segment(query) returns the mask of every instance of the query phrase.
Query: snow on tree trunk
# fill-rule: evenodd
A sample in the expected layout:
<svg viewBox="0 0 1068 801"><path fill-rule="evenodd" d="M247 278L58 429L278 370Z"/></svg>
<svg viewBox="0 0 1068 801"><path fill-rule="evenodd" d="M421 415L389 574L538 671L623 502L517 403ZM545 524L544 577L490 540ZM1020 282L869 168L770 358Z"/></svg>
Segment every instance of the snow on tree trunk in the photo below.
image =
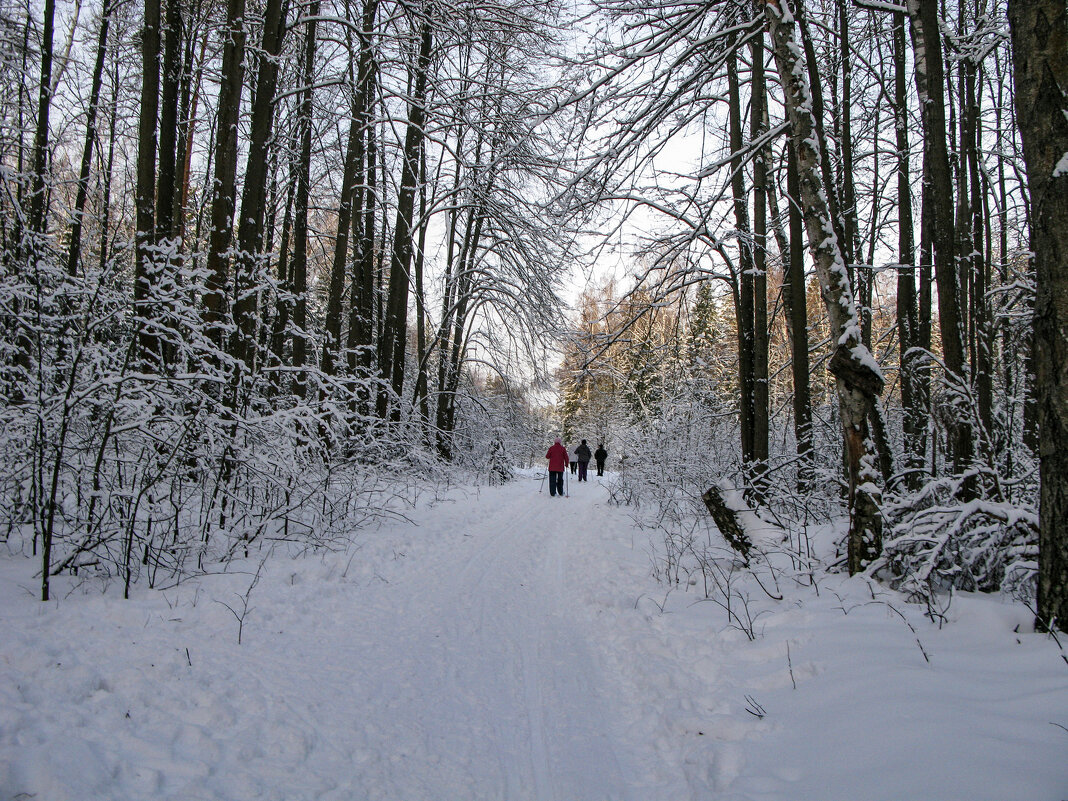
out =
<svg viewBox="0 0 1068 801"><path fill-rule="evenodd" d="M834 350L829 369L835 375L849 478L850 529L848 539L848 566L851 574L864 570L881 550L880 490L875 482L876 468L874 446L868 434L867 413L884 386L884 380L877 362L861 340L861 327L847 270L834 229L820 175L820 142L816 130L811 98L800 46L795 37L793 15L785 0L762 0L775 59L785 94L785 102L792 129L792 142L797 158L800 193L804 221L831 327Z"/></svg>

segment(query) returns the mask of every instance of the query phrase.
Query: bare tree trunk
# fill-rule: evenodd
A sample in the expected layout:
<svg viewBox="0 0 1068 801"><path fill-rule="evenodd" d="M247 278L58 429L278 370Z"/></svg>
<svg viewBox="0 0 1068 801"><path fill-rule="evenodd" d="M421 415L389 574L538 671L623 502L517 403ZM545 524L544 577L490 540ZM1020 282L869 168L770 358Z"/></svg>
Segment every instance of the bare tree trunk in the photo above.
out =
<svg viewBox="0 0 1068 801"><path fill-rule="evenodd" d="M430 427L426 329L425 258L426 239L430 218L427 194L427 170L425 150L421 155L420 184L420 210L418 232L418 244L414 261L414 283L416 306L416 342L417 374L413 396L413 408L418 409L418 420L425 441L430 444Z"/></svg>
<svg viewBox="0 0 1068 801"><path fill-rule="evenodd" d="M739 252L736 282L736 321L739 355L738 369L740 396L740 420L742 459L749 480L755 455L754 390L754 316L753 253L750 239L751 235L742 159L743 142L741 105L736 55L732 51L727 63L729 102L729 126L733 204Z"/></svg>
<svg viewBox="0 0 1068 801"><path fill-rule="evenodd" d="M804 52L811 96L812 108L815 131L821 143L827 141L823 125L824 113L823 84L812 38L809 34L803 4L797 3L794 11ZM849 240L846 236L841 211L841 206L836 189L828 147L821 147L820 160L820 169L833 229L841 248L849 248ZM853 269L847 260L847 270Z"/></svg>
<svg viewBox="0 0 1068 801"><path fill-rule="evenodd" d="M762 502L769 455L769 338L767 308L767 190L769 149L766 145L759 148L753 163L754 199L753 297L752 301L753 317L753 372L752 376L753 398L753 483L756 503ZM764 67L764 40L762 31L751 40L752 64L751 136L754 141L759 141L765 133L766 85Z"/></svg>
<svg viewBox="0 0 1068 801"><path fill-rule="evenodd" d="M260 291L269 164L267 149L273 127L279 58L285 33L288 0L268 0L265 10L261 50L256 81L256 90L251 122L249 150L246 165L237 240L237 252L234 262L234 333L231 353L248 371L255 372L257 368L257 347L256 326L259 320L257 313Z"/></svg>
<svg viewBox="0 0 1068 801"><path fill-rule="evenodd" d="M921 183L921 191L918 304L917 327L918 340L917 346L928 353L932 352L933 340L933 220L931 190L925 156L923 164L923 179ZM932 372L933 366L927 357L916 363L917 386L920 397L919 403L926 412L926 418L922 421L925 439L924 455L925 463L930 451L929 475L938 475L938 462L936 455L938 436L933 426L932 401Z"/></svg>
<svg viewBox="0 0 1068 801"><path fill-rule="evenodd" d="M965 101L962 113L964 124L965 153L967 157L967 172L961 179L969 184L969 203L967 211L971 236L969 241L972 297L969 317L973 329L971 362L975 383L978 419L981 427L981 443L984 458L992 464L994 459L993 436L993 400L992 323L989 305L990 263L985 257L986 223L984 187L980 177L981 163L980 147L981 131L980 95L976 84L982 82L981 66L972 55L963 60Z"/></svg>
<svg viewBox="0 0 1068 801"><path fill-rule="evenodd" d="M1009 0L1008 8L1014 59L1016 112L1023 145L1032 209L1032 246L1036 271L1035 332L1034 352L1039 416L1041 481L1037 610L1038 626L1068 631L1068 366L1068 253L1064 246L1064 235L1068 228L1068 99L1068 10L1063 0Z"/></svg>
<svg viewBox="0 0 1068 801"><path fill-rule="evenodd" d="M97 136L97 125L104 67L107 51L107 40L111 17L114 7L110 0L105 0L101 13L101 18L87 113L86 131L79 174L78 185L70 234L70 242L67 259L67 273L71 276L77 275L81 259L81 235L91 173L94 144Z"/></svg>
<svg viewBox="0 0 1068 801"><path fill-rule="evenodd" d="M318 15L320 10L320 0L313 0L307 12L305 58L302 75L303 93L297 116L299 147L294 219L294 244L290 276L292 292L294 296L292 315L293 326L296 330L292 339L292 363L296 371L292 390L298 397L305 398L307 391L307 334L308 215L310 198L313 100L313 89Z"/></svg>
<svg viewBox="0 0 1068 801"><path fill-rule="evenodd" d="M871 472L875 461L868 432L869 409L883 389L883 378L875 359L861 341L860 321L842 254L835 237L827 235L833 228L820 177L820 142L816 133L811 96L794 31L794 20L785 0L762 0L793 134L791 141L796 149L800 190L805 225L828 314L835 349L829 366L836 379L849 479L850 530L848 537L848 566L851 574L864 570L881 552L881 528L880 495Z"/></svg>
<svg viewBox="0 0 1068 801"><path fill-rule="evenodd" d="M789 200L789 225L790 233L788 283L783 292L788 308L788 323L791 333L791 350L794 397L793 401L796 448L800 463L798 471L798 487L803 491L808 487L812 477L812 414L808 351L809 347L807 303L804 263L805 248L803 222L796 159L796 147L791 143L788 149L787 181Z"/></svg>
<svg viewBox="0 0 1068 801"><path fill-rule="evenodd" d="M157 199L156 217L157 240L169 239L173 233L174 206L170 199L174 196L177 179L178 110L180 85L180 54L183 29L181 7L181 0L167 0L162 72L159 143L159 170L157 178Z"/></svg>
<svg viewBox="0 0 1068 801"><path fill-rule="evenodd" d="M898 237L897 302L897 318L905 459L906 485L913 490L919 488L924 462L927 412L919 385L919 367L925 357L915 350L919 346L918 313L916 303L915 252L908 133L905 15L899 12L893 18L895 77L895 122L897 154Z"/></svg>
<svg viewBox="0 0 1068 801"><path fill-rule="evenodd" d="M916 79L924 125L924 156L930 194L931 234L934 253L941 339L945 366L950 375L949 380L969 381L964 349L964 332L959 291L951 170L947 149L943 60L937 3L908 0L908 10L911 17L916 67ZM961 474L971 466L973 451L973 433L967 419L959 416L952 420L949 438L956 471ZM963 489L965 497L975 496L975 481L967 481Z"/></svg>
<svg viewBox="0 0 1068 801"><path fill-rule="evenodd" d="M291 164L287 184L286 196L280 237L277 270L277 278L279 293L276 298L275 314L270 337L270 347L275 367L285 364L285 350L287 331L292 312L292 303L290 299L292 287L290 252L290 241L292 234L297 182L296 177L297 169L295 164ZM282 373L277 372L272 375L272 382L276 389L282 387Z"/></svg>
<svg viewBox="0 0 1068 801"><path fill-rule="evenodd" d="M112 92L110 105L108 143L108 152L103 169L103 181L102 210L100 223L98 268L101 275L105 271L110 255L110 223L111 211L110 206L114 168L117 135L118 99L119 94L118 65L119 58L116 54L113 59L114 63L114 68L112 72Z"/></svg>
<svg viewBox="0 0 1068 801"><path fill-rule="evenodd" d="M355 375L358 365L368 369L372 366L375 337L375 214L376 210L374 125L372 111L375 106L376 90L375 72L373 62L372 38L377 10L377 0L364 0L363 17L359 38L359 56L357 76L357 97L355 114L359 123L359 132L356 144L356 180L353 219L354 261L347 342L349 371Z"/></svg>
<svg viewBox="0 0 1068 801"><path fill-rule="evenodd" d="M871 344L871 321L872 277L870 265L858 265L861 255L857 204L854 177L854 153L852 123L852 63L854 55L851 51L849 21L849 3L845 0L836 0L838 6L840 59L842 63L841 142L842 172L841 180L842 250L847 266L855 280L855 287L862 330L862 341L870 350Z"/></svg>
<svg viewBox="0 0 1068 801"><path fill-rule="evenodd" d="M400 409L397 403L402 396L407 335L407 312L411 280L410 271L414 248L414 236L413 221L421 152L423 148L426 94L433 34L430 18L425 17L419 21L420 45L416 61L413 67L413 92L410 103L407 128L403 153L402 170L391 257L389 286L382 341L379 352L382 377L391 387L394 400L390 414L391 399L384 393L379 393L378 416L399 419Z"/></svg>
<svg viewBox="0 0 1068 801"><path fill-rule="evenodd" d="M55 9L55 0L45 0L41 50L41 78L39 90L37 121L32 159L31 190L28 224L29 230L34 237L43 237L46 231L46 178L48 170L49 141L50 133L50 114L52 95L52 74Z"/></svg>
<svg viewBox="0 0 1068 801"><path fill-rule="evenodd" d="M136 211L136 257L134 287L134 310L139 319L137 327L139 357L144 360L159 360L159 338L145 324L153 315L151 307L156 291L157 279L155 202L156 184L157 133L157 119L159 96L159 71L161 10L159 0L146 0L142 33L142 85L137 166Z"/></svg>
<svg viewBox="0 0 1068 801"><path fill-rule="evenodd" d="M204 297L204 314L206 331L220 350L228 344L225 339L230 273L230 251L236 199L236 175L238 155L238 125L244 76L245 41L245 0L227 0L227 23L225 28L215 154L215 177L212 191L211 216L207 261L208 275Z"/></svg>
<svg viewBox="0 0 1068 801"><path fill-rule="evenodd" d="M189 33L183 65L182 77L180 129L182 133L176 160L180 170L173 203L173 235L178 238L184 238L192 156L204 60L208 36L208 29L206 25L200 41L199 56L194 67L194 56L195 42L192 28Z"/></svg>

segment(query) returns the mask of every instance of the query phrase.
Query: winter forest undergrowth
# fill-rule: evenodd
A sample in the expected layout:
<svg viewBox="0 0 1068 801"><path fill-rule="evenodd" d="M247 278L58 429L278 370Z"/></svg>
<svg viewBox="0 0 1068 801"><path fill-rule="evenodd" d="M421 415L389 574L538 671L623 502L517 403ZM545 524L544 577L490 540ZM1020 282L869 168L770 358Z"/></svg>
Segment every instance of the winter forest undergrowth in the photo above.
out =
<svg viewBox="0 0 1068 801"><path fill-rule="evenodd" d="M437 778L464 797L636 797L698 797L732 787L739 797L805 798L800 777L763 792L745 767L789 750L752 751L762 708L724 711L745 748L693 749L676 738L721 706L673 643L663 655L678 684L627 671L619 642L650 648L667 629L707 656L701 637L742 637L727 661L767 639L767 630L819 608L820 643L834 614L877 608L909 633L927 666L925 643L965 619L952 659L982 651L996 669L1017 644L1062 672L1021 675L1021 692L1036 700L1068 676L1068 251L1068 10L1057 0L866 0L558 3L551 0L173 0L0 2L0 316L0 530L7 637L0 655L18 682L56 656L49 636L84 636L96 608L108 626L172 604L198 606L185 588L213 586L219 621L191 614L218 644L224 621L243 627L258 580L323 582L322 615L352 612L338 576L360 575L358 602L402 554L403 527L434 529L443 500L480 521L479 492L515 501L517 530L546 537L545 509L514 500L538 482L553 438L607 448L609 476L585 486L588 513L615 521L595 537L560 510L577 541L547 549L561 563L622 537L641 553L644 573L616 586L603 553L578 605L594 618L611 608L620 636L568 668L608 674L680 714L647 726L648 749L629 752L619 740L590 757L610 765L631 753L608 791L585 785L536 714L540 689L578 698L587 680L522 673L548 658L515 644L531 729L516 747L538 753L519 773ZM46 742L58 733L24 711L43 702L31 693L0 724L0 791L69 793L59 763L8 764L26 736ZM97 776L100 798L141 797L154 785L179 798L170 764L107 787L115 765ZM462 756L412 741L392 753L466 763L497 724L488 713ZM114 690L114 680L84 660L85 682L56 686L72 705ZM360 797L427 797L438 765L418 791L381 770ZM520 545L496 539L481 554L525 588ZM385 724L345 759L365 766L408 735ZM262 776L245 785L193 784L202 797L265 797ZM210 737L190 746L200 760L243 761ZM594 720L655 714L632 698L633 707L593 710ZM531 618L525 634L550 651L554 629ZM430 541L419 543L441 569L467 570ZM303 753L315 753L324 734L305 718ZM104 764L84 739L72 765ZM276 797L349 797L337 786ZM567 610L546 602L532 609L558 623ZM562 593L560 574L543 565L543 586ZM665 760L684 776L680 785L652 764ZM1042 792L1066 778L1046 765ZM407 576L435 582L428 562ZM463 630L474 650L496 646ZM822 586L852 599L831 605Z"/></svg>

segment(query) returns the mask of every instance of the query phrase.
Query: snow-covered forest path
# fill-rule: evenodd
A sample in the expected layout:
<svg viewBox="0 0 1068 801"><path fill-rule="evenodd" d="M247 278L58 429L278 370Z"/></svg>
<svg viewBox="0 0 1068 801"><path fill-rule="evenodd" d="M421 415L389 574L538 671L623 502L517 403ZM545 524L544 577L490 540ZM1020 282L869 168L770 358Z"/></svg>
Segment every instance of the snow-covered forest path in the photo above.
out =
<svg viewBox="0 0 1068 801"><path fill-rule="evenodd" d="M635 654L625 619L646 626L652 613L635 609L641 589L650 585L648 545L594 477L582 485L570 478L570 498L551 498L542 482L528 475L505 486L451 491L409 513L410 520L363 532L351 550L293 558L277 554L265 562L259 580L255 553L244 566L158 592L140 589L132 602L87 586L54 606L24 602L33 590L25 579L4 581L3 592L22 596L0 634L8 634L0 656L13 683L0 694L0 798L25 793L52 801L96 799L388 799L395 801L462 799L655 801L690 797L686 776L673 766L680 749L656 731L662 711L636 685L645 669L656 670L656 650ZM249 609L237 636L245 596Z"/></svg>
<svg viewBox="0 0 1068 801"><path fill-rule="evenodd" d="M589 590L604 578L595 572L605 559L605 493L593 483L571 485L570 498L551 498L529 481L485 490L470 502L436 511L434 525L459 536L428 563L398 565L385 582L360 595L347 626L352 637L336 657L351 675L348 692L355 754L369 754L376 765L359 765L355 772L373 776L374 785L360 789L390 798L613 799L647 798L638 789L655 770L647 756L619 737L627 728L619 717L627 698L611 660L613 631L605 628L588 605ZM648 557L638 555L647 573Z"/></svg>
<svg viewBox="0 0 1068 801"><path fill-rule="evenodd" d="M47 605L34 600L33 563L10 547L0 563L0 801L305 801L832 801L836 800L1068 798L1068 678L1062 653L1050 639L1028 632L1029 610L1006 599L962 594L943 609L944 627L873 581L833 574L764 576L784 597L775 601L741 571L723 574L735 613L752 617L752 639L714 602L705 604L700 577L669 590L652 578L651 549L664 532L639 528L596 478L570 485L570 498L551 498L529 474L503 486L447 490L335 551L252 553L224 571L122 599L121 587L70 583Z"/></svg>

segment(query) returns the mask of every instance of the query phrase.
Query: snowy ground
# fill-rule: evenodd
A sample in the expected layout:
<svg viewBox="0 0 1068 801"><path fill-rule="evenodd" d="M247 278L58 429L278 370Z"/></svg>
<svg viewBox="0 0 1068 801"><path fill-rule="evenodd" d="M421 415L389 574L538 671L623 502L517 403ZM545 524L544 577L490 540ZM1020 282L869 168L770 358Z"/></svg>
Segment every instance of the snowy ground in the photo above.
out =
<svg viewBox="0 0 1068 801"><path fill-rule="evenodd" d="M74 588L56 603L37 603L31 564L15 554L0 559L0 800L305 799L640 801L819 801L1068 799L1068 665L1051 639L1030 633L1028 610L997 598L956 597L940 629L898 598L862 580L824 574L813 588L782 582L783 602L773 602L754 585L741 591L758 614L753 642L690 585L670 593L650 579L650 532L634 528L625 511L609 505L598 479L572 485L570 499L549 498L529 476L504 487L461 490L411 513L412 522L360 534L351 551L298 557L275 553L250 595L239 646L236 615L261 560L162 592L139 590L132 601L121 600L121 589Z"/></svg>

